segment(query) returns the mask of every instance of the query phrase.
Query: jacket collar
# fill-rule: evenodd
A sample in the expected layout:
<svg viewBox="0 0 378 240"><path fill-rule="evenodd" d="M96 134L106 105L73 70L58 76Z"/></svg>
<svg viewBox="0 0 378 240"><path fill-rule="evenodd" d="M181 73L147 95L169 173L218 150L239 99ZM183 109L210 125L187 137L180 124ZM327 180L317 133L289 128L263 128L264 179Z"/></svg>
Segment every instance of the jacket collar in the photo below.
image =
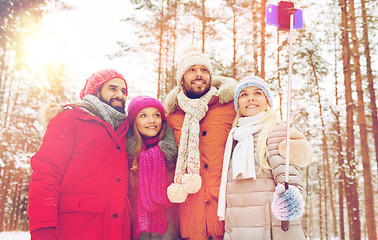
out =
<svg viewBox="0 0 378 240"><path fill-rule="evenodd" d="M92 113L90 109L83 108L81 103L65 105L63 106L56 103L51 102L42 106L40 111L41 113L40 118L43 124L47 126L52 119L61 112L67 110L75 111L76 114L73 115L73 117L79 119L87 121L95 121L101 124L106 128L109 133L113 135L113 134L118 135L118 138L121 139L126 135L129 126L127 118L115 131L112 126L101 119L93 113ZM116 140L117 138L115 135L114 137Z"/></svg>
<svg viewBox="0 0 378 240"><path fill-rule="evenodd" d="M213 104L218 101L222 104L229 103L227 102L233 101L234 97L234 93L235 87L237 83L234 79L226 77L216 76L214 76L211 85L217 88L218 91L217 96L213 97L210 102L209 105ZM181 86L177 86L171 90L167 96L164 102L165 107L167 115L168 114L174 112L178 107L177 96L182 90Z"/></svg>
<svg viewBox="0 0 378 240"><path fill-rule="evenodd" d="M160 140L158 144L165 157L166 164L168 168L172 168L175 164L177 157L178 152L176 143L174 133L171 127L165 122L164 123L166 126L166 130L164 135L162 139ZM128 157L130 157L129 160L132 159L137 147L137 141L132 128L130 128L130 130L127 134L127 140L126 149Z"/></svg>

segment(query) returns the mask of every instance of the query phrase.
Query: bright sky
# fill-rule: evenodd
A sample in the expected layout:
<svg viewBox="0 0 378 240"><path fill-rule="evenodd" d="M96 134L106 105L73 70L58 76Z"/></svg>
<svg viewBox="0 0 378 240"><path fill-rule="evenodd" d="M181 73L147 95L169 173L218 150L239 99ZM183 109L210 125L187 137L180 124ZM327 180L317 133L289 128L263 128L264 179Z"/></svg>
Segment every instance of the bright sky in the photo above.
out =
<svg viewBox="0 0 378 240"><path fill-rule="evenodd" d="M120 20L126 18L131 14L133 7L129 1L121 0L62 0L74 7L74 10L66 11L55 11L46 15L42 22L41 28L35 39L31 41L30 62L36 71L48 62L59 60L70 64L70 74L80 88L83 86L86 79L93 73L104 68L112 68L117 70L123 74L127 81L129 86L136 87L135 91L130 91L130 95L136 95L145 94L156 97L156 87L151 83L153 72L136 57L126 57L110 60L106 55L114 54L119 48L116 41L125 41L132 42L136 40L132 33L132 26L126 22ZM140 79L150 79L150 81L145 80L141 83ZM143 90L143 92L138 91L138 88Z"/></svg>

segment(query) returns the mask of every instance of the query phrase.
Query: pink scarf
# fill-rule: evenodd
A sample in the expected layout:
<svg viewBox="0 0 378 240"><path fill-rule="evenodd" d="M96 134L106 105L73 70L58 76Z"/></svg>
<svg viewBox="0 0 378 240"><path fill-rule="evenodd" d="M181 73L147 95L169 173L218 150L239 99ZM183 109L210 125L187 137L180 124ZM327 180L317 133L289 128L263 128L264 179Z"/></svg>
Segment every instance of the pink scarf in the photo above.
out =
<svg viewBox="0 0 378 240"><path fill-rule="evenodd" d="M157 143L158 143L158 137L145 140L145 145L142 150L139 159L139 173L138 190L136 208L133 227L133 237L134 239L138 238L140 232L154 232L160 234L164 233L167 228L167 222L164 210L167 207L171 205L171 204L167 196L167 188L169 184L165 163L164 155Z"/></svg>

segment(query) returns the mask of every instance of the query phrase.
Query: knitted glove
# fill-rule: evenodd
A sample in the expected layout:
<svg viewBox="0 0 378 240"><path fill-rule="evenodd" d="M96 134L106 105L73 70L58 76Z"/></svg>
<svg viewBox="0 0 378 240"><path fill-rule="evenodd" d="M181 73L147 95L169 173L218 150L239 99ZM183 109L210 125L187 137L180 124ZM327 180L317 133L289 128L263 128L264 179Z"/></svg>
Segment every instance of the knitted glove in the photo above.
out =
<svg viewBox="0 0 378 240"><path fill-rule="evenodd" d="M304 212L304 203L303 196L295 186L289 185L289 188L285 191L284 185L278 184L274 193L273 201L272 206L272 212L276 219L283 221L290 221L298 218L302 216Z"/></svg>
<svg viewBox="0 0 378 240"><path fill-rule="evenodd" d="M47 227L45 228L40 228L35 230L31 232L31 240L62 240L62 239L57 228L55 227Z"/></svg>

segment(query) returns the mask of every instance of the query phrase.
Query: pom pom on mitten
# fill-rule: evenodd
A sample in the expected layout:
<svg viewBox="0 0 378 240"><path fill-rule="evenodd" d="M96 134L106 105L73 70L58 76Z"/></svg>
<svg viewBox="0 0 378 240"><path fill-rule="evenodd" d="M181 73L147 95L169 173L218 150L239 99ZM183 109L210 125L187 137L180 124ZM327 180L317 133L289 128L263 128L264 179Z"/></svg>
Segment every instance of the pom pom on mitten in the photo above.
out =
<svg viewBox="0 0 378 240"><path fill-rule="evenodd" d="M167 195L169 200L173 203L181 203L185 202L186 199L188 194L184 189L182 185L177 183L172 183L167 189Z"/></svg>
<svg viewBox="0 0 378 240"><path fill-rule="evenodd" d="M282 184L278 184L274 193L273 201L272 206L272 212L276 219L283 221L290 221L298 218L302 216L304 212L304 203L303 196L295 186L289 185L289 187L286 191L285 188Z"/></svg>
<svg viewBox="0 0 378 240"><path fill-rule="evenodd" d="M188 193L194 193L198 192L201 187L202 182L201 177L199 174L184 174L182 178L182 182L184 190L185 191Z"/></svg>

